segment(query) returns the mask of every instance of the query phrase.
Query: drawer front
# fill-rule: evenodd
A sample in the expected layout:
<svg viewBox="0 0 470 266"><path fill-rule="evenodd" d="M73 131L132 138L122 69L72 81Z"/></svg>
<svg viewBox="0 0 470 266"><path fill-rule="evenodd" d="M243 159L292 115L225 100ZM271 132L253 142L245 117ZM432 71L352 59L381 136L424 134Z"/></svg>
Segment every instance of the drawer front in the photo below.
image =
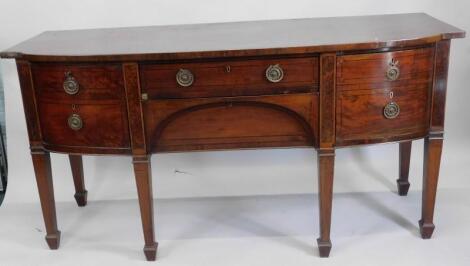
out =
<svg viewBox="0 0 470 266"><path fill-rule="evenodd" d="M318 94L308 94L282 95L245 97L186 99L156 100L145 102L144 107L147 142L153 152L198 150L211 149L227 149L267 147L304 146L313 146L316 142L317 130Z"/></svg>
<svg viewBox="0 0 470 266"><path fill-rule="evenodd" d="M433 48L422 48L420 49L399 51L368 54L352 55L347 55L338 57L337 66L337 80L338 90L349 90L376 89L384 86L397 85L413 85L419 83L425 83L431 81L433 73Z"/></svg>
<svg viewBox="0 0 470 266"><path fill-rule="evenodd" d="M45 101L39 101L39 116L43 140L46 145L76 147L101 148L129 148L130 145L126 111L120 104L110 103L103 103L98 105L92 104L82 104L78 105L53 103Z"/></svg>
<svg viewBox="0 0 470 266"><path fill-rule="evenodd" d="M422 85L409 87L398 87L391 90L386 89L380 90L376 90L350 91L339 94L336 103L336 141L338 146L354 144L372 143L418 137L422 137L427 134L429 123L429 98L430 86L426 84Z"/></svg>
<svg viewBox="0 0 470 266"><path fill-rule="evenodd" d="M315 56L308 58L296 58L264 59L258 60L254 59L211 62L205 63L165 64L141 64L141 74L142 90L152 98L188 98L207 97L280 94L316 92L318 88L318 60Z"/></svg>
<svg viewBox="0 0 470 266"><path fill-rule="evenodd" d="M122 72L121 66L117 64L99 64L95 65L83 64L32 64L33 79L37 97L41 99L65 101L71 102L101 100L125 100Z"/></svg>

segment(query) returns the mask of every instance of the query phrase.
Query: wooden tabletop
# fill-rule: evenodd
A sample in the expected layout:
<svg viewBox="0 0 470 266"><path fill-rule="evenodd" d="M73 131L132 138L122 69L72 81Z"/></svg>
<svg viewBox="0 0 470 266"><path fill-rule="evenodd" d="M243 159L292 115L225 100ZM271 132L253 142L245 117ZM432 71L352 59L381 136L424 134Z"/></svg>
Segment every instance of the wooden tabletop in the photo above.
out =
<svg viewBox="0 0 470 266"><path fill-rule="evenodd" d="M404 14L322 18L314 18L222 23L118 28L58 31L47 31L0 53L0 57L9 58L22 58L34 61L62 61L73 60L86 61L187 59L205 57L225 57L276 54L291 54L349 50L370 49L411 45L420 45L445 39L465 37L464 31L436 19L424 13Z"/></svg>

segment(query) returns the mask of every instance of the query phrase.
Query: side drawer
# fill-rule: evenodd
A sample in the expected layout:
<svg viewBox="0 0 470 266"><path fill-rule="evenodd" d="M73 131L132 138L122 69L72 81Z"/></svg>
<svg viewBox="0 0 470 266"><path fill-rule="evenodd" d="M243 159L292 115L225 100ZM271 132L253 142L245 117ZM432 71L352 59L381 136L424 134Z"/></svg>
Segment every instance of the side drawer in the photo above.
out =
<svg viewBox="0 0 470 266"><path fill-rule="evenodd" d="M372 143L418 137L426 136L429 125L429 86L425 84L417 87L398 87L393 89L393 99L390 98L391 90L379 90L349 91L339 94L336 103L336 141L338 146L356 144Z"/></svg>
<svg viewBox="0 0 470 266"><path fill-rule="evenodd" d="M384 86L401 85L411 85L430 82L433 74L433 68L434 48L421 48L419 49L367 54L360 54L339 56L337 64L337 80L338 90L350 90L373 89L380 88Z"/></svg>
<svg viewBox="0 0 470 266"><path fill-rule="evenodd" d="M148 94L150 98L168 99L175 98L189 98L235 96L267 95L276 94L305 93L318 91L318 57L302 58L255 59L220 61L197 63L166 64L162 63L141 64L141 75L142 91Z"/></svg>
<svg viewBox="0 0 470 266"><path fill-rule="evenodd" d="M36 63L32 65L33 81L38 99L53 100L71 102L101 100L125 100L122 70L120 64L86 64L78 63L64 64L42 63Z"/></svg>
<svg viewBox="0 0 470 266"><path fill-rule="evenodd" d="M103 102L99 104L79 104L81 105L56 103L44 101L39 101L39 116L43 140L45 144L53 147L59 146L70 147L101 148L117 148L126 149L130 147L129 135L126 109L119 103L111 102Z"/></svg>

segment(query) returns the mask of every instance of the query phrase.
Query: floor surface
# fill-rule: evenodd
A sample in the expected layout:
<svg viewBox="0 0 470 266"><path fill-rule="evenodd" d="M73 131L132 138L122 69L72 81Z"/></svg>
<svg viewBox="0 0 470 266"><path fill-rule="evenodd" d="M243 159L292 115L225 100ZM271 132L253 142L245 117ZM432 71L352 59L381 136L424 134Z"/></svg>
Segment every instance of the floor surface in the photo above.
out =
<svg viewBox="0 0 470 266"><path fill-rule="evenodd" d="M332 233L333 248L329 258L319 258L316 246L318 226L317 194L267 196L197 198L179 199L161 199L155 201L157 237L159 242L158 265L227 265L297 265L359 265L363 266L408 265L470 265L470 248L468 244L470 237L470 198L468 189L440 189L438 195L435 220L436 228L432 239L424 240L419 237L417 223L419 219L421 195L419 191L411 191L407 197L400 197L395 192L349 193L337 193L334 198ZM145 261L142 251L143 243L137 200L91 201L85 208L80 208L71 202L57 202L59 227L62 232L61 248L55 251L48 250L44 240L43 223L38 203L13 203L0 208L0 265L153 265Z"/></svg>

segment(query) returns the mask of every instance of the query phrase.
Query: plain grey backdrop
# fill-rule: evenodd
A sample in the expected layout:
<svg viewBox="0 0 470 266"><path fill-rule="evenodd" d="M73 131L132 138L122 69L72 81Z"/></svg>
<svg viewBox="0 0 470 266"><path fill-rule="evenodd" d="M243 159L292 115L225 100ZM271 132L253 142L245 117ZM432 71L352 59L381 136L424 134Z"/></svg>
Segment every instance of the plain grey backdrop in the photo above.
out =
<svg viewBox="0 0 470 266"><path fill-rule="evenodd" d="M3 0L0 4L0 49L4 49L44 31L49 30L193 23L330 16L344 16L387 13L424 12L464 29L470 29L470 18L466 12L470 7L470 1L444 1L432 0L410 1L402 0L392 1L283 1L139 1L100 1L84 0L79 3L75 1L24 1ZM155 194L157 198L267 194L304 193L316 191L316 157L314 151L309 149L213 152L160 155L153 156ZM36 190L28 148L26 127L14 60L2 60L6 101L7 127L11 182L6 201L37 201ZM470 128L468 108L470 72L470 38L453 40L450 61L445 138L446 142L465 140ZM357 184L357 188L342 186L341 177L347 176L357 182L364 181L365 170L376 170L385 176L395 178L397 170L397 144L383 145L339 150L336 167L338 181L335 188L337 192L354 190L367 191L384 190L380 183L369 181ZM130 157L87 157L85 161L86 181L90 188L89 199L136 198ZM52 159L56 188L56 200L73 201L73 188L67 158L62 155L54 155ZM414 148L412 176L420 179L422 149L420 140ZM442 179L442 187L460 184L448 176ZM452 153L450 144L444 147L444 161ZM448 169L450 163L443 163L443 172ZM466 144L457 144L457 149ZM420 188L414 184L411 189Z"/></svg>
<svg viewBox="0 0 470 266"><path fill-rule="evenodd" d="M230 1L224 0L174 1L88 0L75 1L31 0L1 0L0 5L0 50L47 30L56 30L235 21L398 13L423 12L468 31L470 27L470 1L408 0L383 1L365 0L350 1L272 0L253 1L247 0ZM188 202L213 198L217 201L229 196L249 196L256 202L259 196L286 198L295 202L295 195L309 195L313 198L317 190L316 155L313 149L295 149L269 150L164 154L152 156L154 196L162 201L189 198ZM15 206L26 206L20 216L24 228L32 227L28 220L41 231L43 227L39 211L38 196L28 147L26 127L14 60L1 60L6 102L6 116L9 164L9 186L4 203L0 210L0 229L2 220L15 224ZM470 96L470 38L452 41L447 98L445 140L441 173L440 190L469 189L470 160L468 155L470 122L468 103ZM337 151L334 190L339 197L356 192L385 193L393 196L398 168L398 143L341 149ZM116 207L110 215L126 216L128 211L138 217L135 182L129 157L84 157L85 175L90 202L105 202L109 200L126 203L129 209ZM52 155L55 194L58 204L59 226L76 225L69 216L75 217L73 203L73 185L67 157L63 155ZM391 220L398 219L398 228L407 227L408 220L415 225L420 211L419 195L422 175L422 141L414 141L410 179L412 184L409 211L416 216L409 217L383 214ZM248 263L228 251L233 247L223 241L207 245L222 249L221 254L235 259L234 265ZM131 229L136 231L133 260L138 260L141 241L139 220L132 221ZM266 243L264 258L269 254L279 254L280 265L291 265L289 259L283 261L282 245L273 249ZM43 254L42 236L35 234L36 252L52 260L52 258ZM316 231L317 225L313 215L317 212L316 202L311 201L311 217L307 219ZM199 258L195 251L191 253L201 260L198 265L209 265L218 258ZM359 207L375 201L366 197L362 201L353 200L352 206ZM85 219L105 218L99 208ZM349 221L344 212L336 222ZM379 213L395 206L375 208ZM313 246L315 230L307 242ZM379 241L369 235L360 240ZM334 211L352 210L345 205ZM30 242L26 228L23 241ZM26 247L18 240L18 251ZM104 249L103 245L92 246L94 250ZM205 246L197 241L190 247ZM390 197L389 204L400 204ZM93 261L85 251L83 258ZM64 259L64 253L56 253L59 258ZM224 203L217 207L223 213ZM306 233L293 230L293 235ZM159 217L157 200L156 222ZM332 255L342 252L339 247ZM10 243L4 242L4 247L11 247ZM127 245L117 250L127 250ZM93 234L101 234L97 228ZM274 220L266 219L267 225ZM250 209L249 213L260 213ZM430 258L430 262L441 262ZM362 221L352 219L356 224ZM202 238L212 238L204 234ZM416 242L417 235L411 237ZM421 256L431 256L430 252ZM333 257L329 262L336 263ZM14 237L5 238L14 241ZM237 208L228 209L235 212ZM186 261L178 261L184 265Z"/></svg>

